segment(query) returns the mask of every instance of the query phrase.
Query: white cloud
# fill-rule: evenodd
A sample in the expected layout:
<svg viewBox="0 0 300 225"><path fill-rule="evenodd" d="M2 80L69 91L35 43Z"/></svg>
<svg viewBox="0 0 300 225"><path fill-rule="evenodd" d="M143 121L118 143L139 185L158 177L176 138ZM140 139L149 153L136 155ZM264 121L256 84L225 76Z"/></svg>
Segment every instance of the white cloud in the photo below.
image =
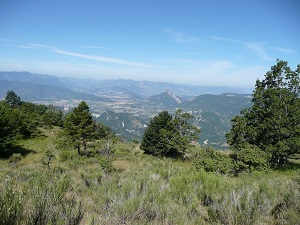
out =
<svg viewBox="0 0 300 225"><path fill-rule="evenodd" d="M276 47L271 47L275 50L283 53L290 54L297 54L297 51L289 49Z"/></svg>
<svg viewBox="0 0 300 225"><path fill-rule="evenodd" d="M266 60L274 60L274 58L270 57L267 53L265 49L262 44L258 43L254 43L246 42L245 44L247 48L254 52L259 56L260 56L261 59Z"/></svg>
<svg viewBox="0 0 300 225"><path fill-rule="evenodd" d="M100 56L90 55L73 52L66 51L59 49L54 48L53 51L54 52L59 54L72 56L81 58L86 59L95 60L95 61L111 63L137 67L150 68L150 66L142 63L130 61L122 60L124 59L106 57Z"/></svg>
<svg viewBox="0 0 300 225"><path fill-rule="evenodd" d="M175 31L171 29L165 29L165 33L171 37L173 41L174 41L180 44L189 44L194 43L199 41L200 40L196 37L192 36L179 32Z"/></svg>
<svg viewBox="0 0 300 225"><path fill-rule="evenodd" d="M25 46L17 46L17 47L25 49L32 49L36 48L36 47L28 45L23 45Z"/></svg>
<svg viewBox="0 0 300 225"><path fill-rule="evenodd" d="M37 44L32 43L27 46L20 46L18 47L25 48L42 48L47 49L53 52L58 54L71 56L80 58L87 59L95 61L102 62L117 64L128 66L139 67L145 68L149 68L152 66L141 63L132 61L123 60L123 59L107 57L94 55L84 54L76 52L66 51L58 48L45 45Z"/></svg>
<svg viewBox="0 0 300 225"><path fill-rule="evenodd" d="M5 42L18 42L16 40L6 39L4 39L0 38L0 41Z"/></svg>
<svg viewBox="0 0 300 225"><path fill-rule="evenodd" d="M240 44L244 46L251 51L257 54L261 59L266 60L274 60L274 58L270 57L267 52L265 48L263 43L250 42L242 41L235 39L227 38L216 36L208 36L210 39L220 41L230 42Z"/></svg>
<svg viewBox="0 0 300 225"><path fill-rule="evenodd" d="M211 39L221 41L233 42L238 43L244 43L244 42L234 39L221 37L217 36L207 36Z"/></svg>

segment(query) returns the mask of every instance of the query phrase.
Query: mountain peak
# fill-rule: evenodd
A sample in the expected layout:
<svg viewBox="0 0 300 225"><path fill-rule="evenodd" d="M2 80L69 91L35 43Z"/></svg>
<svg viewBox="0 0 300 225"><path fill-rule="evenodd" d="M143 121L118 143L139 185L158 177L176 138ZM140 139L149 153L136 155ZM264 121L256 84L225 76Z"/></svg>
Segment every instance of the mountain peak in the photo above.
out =
<svg viewBox="0 0 300 225"><path fill-rule="evenodd" d="M165 93L171 97L173 99L179 104L183 103L182 102L182 100L172 92L168 90L167 90L163 93Z"/></svg>

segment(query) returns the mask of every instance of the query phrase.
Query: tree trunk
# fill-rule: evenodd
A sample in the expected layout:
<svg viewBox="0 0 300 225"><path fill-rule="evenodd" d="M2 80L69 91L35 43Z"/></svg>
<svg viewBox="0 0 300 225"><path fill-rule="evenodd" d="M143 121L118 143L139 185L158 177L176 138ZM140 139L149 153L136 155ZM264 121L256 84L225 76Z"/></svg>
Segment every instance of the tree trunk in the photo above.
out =
<svg viewBox="0 0 300 225"><path fill-rule="evenodd" d="M85 140L83 140L83 145L85 154L87 155L87 144Z"/></svg>

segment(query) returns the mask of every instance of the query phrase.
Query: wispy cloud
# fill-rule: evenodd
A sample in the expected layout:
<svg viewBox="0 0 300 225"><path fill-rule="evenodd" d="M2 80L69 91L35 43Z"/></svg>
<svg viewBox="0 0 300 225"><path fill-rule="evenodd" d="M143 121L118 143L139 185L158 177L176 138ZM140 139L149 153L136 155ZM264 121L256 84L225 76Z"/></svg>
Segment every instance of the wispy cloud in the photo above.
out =
<svg viewBox="0 0 300 225"><path fill-rule="evenodd" d="M234 43L240 44L244 46L248 49L257 54L261 59L266 60L274 60L273 58L268 55L267 51L266 51L263 43L251 42L243 41L235 39L229 38L220 37L216 36L208 36L209 38L213 40L229 42Z"/></svg>
<svg viewBox="0 0 300 225"><path fill-rule="evenodd" d="M272 49L273 49L280 52L288 54L297 54L297 51L289 49L276 47L272 47Z"/></svg>
<svg viewBox="0 0 300 225"><path fill-rule="evenodd" d="M100 56L90 55L73 52L66 51L59 49L55 49L57 48L53 49L53 52L64 55L67 55L81 58L86 59L95 60L95 61L111 63L119 64L123 65L139 67L150 68L148 65L137 62L122 60L124 59L106 57Z"/></svg>
<svg viewBox="0 0 300 225"><path fill-rule="evenodd" d="M185 34L185 33L178 32L171 29L166 29L164 30L166 34L172 38L172 40L180 44L187 44L194 43L200 40L199 39L199 38Z"/></svg>
<svg viewBox="0 0 300 225"><path fill-rule="evenodd" d="M32 43L28 45L36 47L45 48L54 49L54 47L49 46L45 45L37 44Z"/></svg>
<svg viewBox="0 0 300 225"><path fill-rule="evenodd" d="M25 49L32 49L37 48L35 46L27 45L23 45L25 46L19 45L21 46L17 46L17 47Z"/></svg>
<svg viewBox="0 0 300 225"><path fill-rule="evenodd" d="M240 43L244 43L244 42L234 39L221 37L217 36L209 36L207 37L214 40L223 41L231 42Z"/></svg>
<svg viewBox="0 0 300 225"><path fill-rule="evenodd" d="M180 70L179 73L184 72L185 74L189 72L189 73L205 75L210 75L215 74L222 73L230 69L234 66L234 62L227 60L196 60L180 58L169 58L165 60L164 61L165 64L170 64L169 68L171 68L175 71ZM184 78L187 79L187 77Z"/></svg>
<svg viewBox="0 0 300 225"><path fill-rule="evenodd" d="M50 49L54 49L54 48L49 46L38 44L30 43L32 44L22 45L17 46L18 48L31 49L45 48Z"/></svg>
<svg viewBox="0 0 300 225"><path fill-rule="evenodd" d="M18 46L21 48L42 48L50 50L52 52L62 55L66 55L84 59L94 60L94 61L110 63L118 64L123 65L136 67L147 68L151 68L151 66L138 62L123 60L123 59L107 57L103 56L92 55L79 53L77 52L66 51L55 47L45 45L37 44L36 44L33 43L26 46Z"/></svg>
<svg viewBox="0 0 300 225"><path fill-rule="evenodd" d="M261 58L265 60L274 60L273 58L268 55L265 49L261 43L251 43L247 42L246 44L245 42L246 47L257 54Z"/></svg>
<svg viewBox="0 0 300 225"><path fill-rule="evenodd" d="M0 41L5 42L18 42L16 40L6 39L4 39L0 38Z"/></svg>

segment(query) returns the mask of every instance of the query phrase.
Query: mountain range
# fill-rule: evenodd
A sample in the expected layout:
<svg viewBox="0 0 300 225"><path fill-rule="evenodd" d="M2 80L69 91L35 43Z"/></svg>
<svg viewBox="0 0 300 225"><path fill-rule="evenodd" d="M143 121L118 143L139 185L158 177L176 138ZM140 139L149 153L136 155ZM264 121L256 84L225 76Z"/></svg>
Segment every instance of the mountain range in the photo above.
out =
<svg viewBox="0 0 300 225"><path fill-rule="evenodd" d="M226 147L225 133L230 129L231 125L230 121L235 115L239 114L240 110L251 105L251 94L252 90L239 89L227 87L182 85L163 82L137 81L131 80L102 80L82 79L36 74L28 72L0 72L0 98L3 99L7 91L12 90L20 96L22 100L31 101L37 103L50 104L62 106L67 110L78 105L79 101L84 100L88 102L91 111L96 120L110 127L119 135L124 139L129 141L134 139L141 140L144 130L151 119L161 111L166 110L173 114L179 108L192 114L194 118L191 122L202 129L199 141L200 144L207 144L221 149Z"/></svg>

